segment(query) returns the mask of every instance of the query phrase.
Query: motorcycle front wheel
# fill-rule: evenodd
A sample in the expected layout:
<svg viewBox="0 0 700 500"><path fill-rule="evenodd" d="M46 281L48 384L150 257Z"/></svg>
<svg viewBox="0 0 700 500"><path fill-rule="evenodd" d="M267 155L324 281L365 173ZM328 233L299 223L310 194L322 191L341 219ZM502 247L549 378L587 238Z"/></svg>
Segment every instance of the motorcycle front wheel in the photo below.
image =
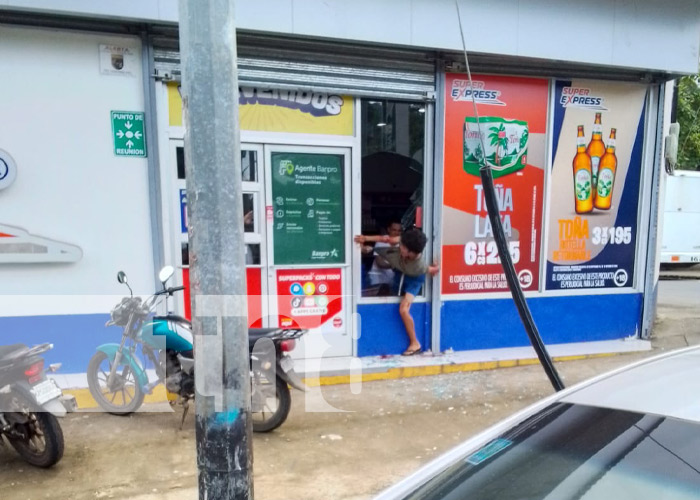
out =
<svg viewBox="0 0 700 500"><path fill-rule="evenodd" d="M115 379L110 386L107 381L113 362L104 352L98 351L90 360L87 374L89 390L99 406L109 413L121 416L129 415L139 409L143 402L145 395L137 380L132 368L128 364L118 366L115 375Z"/></svg>
<svg viewBox="0 0 700 500"><path fill-rule="evenodd" d="M43 468L53 467L62 458L64 451L64 439L62 430L56 417L48 412L31 410L27 404L21 411L5 416L13 422L13 436L7 436L11 445L24 460L32 465Z"/></svg>
<svg viewBox="0 0 700 500"><path fill-rule="evenodd" d="M252 392L251 390L253 430L255 432L269 432L277 428L283 424L288 417L291 407L291 397L289 388L286 382L279 377L275 378L274 384L269 381L262 373L256 371L251 374L251 378Z"/></svg>

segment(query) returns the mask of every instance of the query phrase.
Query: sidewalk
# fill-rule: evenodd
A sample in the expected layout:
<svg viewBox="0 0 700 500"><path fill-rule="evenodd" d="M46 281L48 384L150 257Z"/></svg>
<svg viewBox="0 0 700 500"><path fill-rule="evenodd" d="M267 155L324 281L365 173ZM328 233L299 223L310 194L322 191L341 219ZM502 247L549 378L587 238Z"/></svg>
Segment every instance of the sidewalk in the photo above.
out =
<svg viewBox="0 0 700 500"><path fill-rule="evenodd" d="M334 358L298 360L294 368L302 375L308 386L331 385L415 377L422 376L495 369L530 365L540 363L532 346L523 347L441 353L436 355L429 352L409 357L399 356L380 356L361 358ZM637 339L633 336L625 339L606 341L550 345L546 348L555 362L567 361L614 355L624 353L648 351L652 349L651 342Z"/></svg>

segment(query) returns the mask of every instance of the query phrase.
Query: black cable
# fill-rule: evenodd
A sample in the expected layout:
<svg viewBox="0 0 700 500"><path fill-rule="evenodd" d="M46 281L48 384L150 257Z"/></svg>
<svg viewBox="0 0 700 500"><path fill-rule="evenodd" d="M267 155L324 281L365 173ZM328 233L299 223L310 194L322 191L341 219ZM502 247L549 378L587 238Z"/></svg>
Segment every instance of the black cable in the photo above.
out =
<svg viewBox="0 0 700 500"><path fill-rule="evenodd" d="M564 390L564 385L557 372L542 340L523 293L514 267L501 221L493 181L491 170L488 166L484 165L480 169L484 195L489 218L493 229L493 236L498 248L498 252L508 285L522 322L531 343L551 383L556 391Z"/></svg>
<svg viewBox="0 0 700 500"><path fill-rule="evenodd" d="M557 392L565 388L557 372L542 340L528 306L516 274L499 214L499 209L496 199L491 169L486 160L485 155L486 149L483 143L483 135L481 131L481 126L475 99L472 92L472 101L478 130L484 153L480 170L484 195L488 214L493 230L493 236L498 248L498 252L510 291L524 327L532 345L551 383ZM466 67L470 84L473 87L461 18L461 14L457 0L455 0L461 37L464 53Z"/></svg>

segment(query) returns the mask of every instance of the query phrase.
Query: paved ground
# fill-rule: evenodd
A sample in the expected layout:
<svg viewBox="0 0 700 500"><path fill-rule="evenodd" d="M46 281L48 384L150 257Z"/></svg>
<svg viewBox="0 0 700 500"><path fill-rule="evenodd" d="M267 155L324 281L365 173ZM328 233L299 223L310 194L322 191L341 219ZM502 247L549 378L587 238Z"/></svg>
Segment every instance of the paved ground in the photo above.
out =
<svg viewBox="0 0 700 500"><path fill-rule="evenodd" d="M290 418L279 430L268 435L256 435L254 441L256 498L264 500L291 500L366 499L445 450L502 418L553 391L539 365L504 369L365 383L359 395L352 394L349 386L331 386L322 388L326 399L345 412L329 413L305 413L300 393L294 392L294 404ZM178 431L179 415L171 413L143 413L124 418L95 413L77 413L62 421L66 440L66 453L61 463L51 471L36 470L24 464L10 450L0 449L0 499L70 498L75 500L107 498L168 499L195 499L197 495L193 419L189 417L183 431ZM655 327L654 351L562 363L557 366L566 383L570 384L665 349L700 342L700 310L693 297L700 301L698 281L665 281L660 284L659 321Z"/></svg>
<svg viewBox="0 0 700 500"><path fill-rule="evenodd" d="M658 294L657 317L654 331L656 347L671 348L700 343L700 264L689 268L662 270Z"/></svg>

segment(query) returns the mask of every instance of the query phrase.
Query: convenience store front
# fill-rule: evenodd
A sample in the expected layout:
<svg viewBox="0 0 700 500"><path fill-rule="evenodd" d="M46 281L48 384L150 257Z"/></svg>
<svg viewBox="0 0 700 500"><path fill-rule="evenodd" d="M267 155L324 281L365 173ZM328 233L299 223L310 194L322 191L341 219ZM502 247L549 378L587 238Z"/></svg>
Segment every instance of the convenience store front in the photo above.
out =
<svg viewBox="0 0 700 500"><path fill-rule="evenodd" d="M697 70L697 58L678 46L697 47L698 14L691 1L668 10L660 1L634 7L618 3L609 23L590 22L582 34L579 11L563 5L554 10L540 1L509 10L481 4L483 17L507 20L513 28L494 38L490 23L474 23L467 36L475 84L467 83L453 6L419 0L399 12L387 2L306 11L301 2L291 2L273 18L259 16L260 6L239 11L238 52L242 155L240 173L243 183L251 326L311 326L300 356L360 357L399 354L407 347L396 298L387 294L372 254L362 254L352 242L353 234L380 234L417 224L428 236L427 260L440 260L441 274L427 282L412 309L420 344L433 351L469 351L529 345L503 280L475 166L483 155L494 166L500 207L520 281L547 345L649 337L654 312L657 203L667 80ZM6 252L1 268L4 294L22 307L5 307L0 313L8 341L55 342L49 362L63 362L68 374L82 372L96 346L118 332L101 333L109 311L125 290L114 279L115 270L126 270L137 294L153 293L157 268L168 263L180 267L179 280L188 282L187 222L182 111L177 83L180 79L176 7L134 19L127 6L115 4L105 11L78 11L68 2L56 2L56 12L27 12L27 5L14 1L16 13L3 15L7 54L33 53L32 58L4 58L7 73L18 76L6 97L9 116L1 147L17 161L17 182L0 192L0 202L11 219L0 222L36 236L82 249L77 261L33 264ZM126 111L143 118L144 156L118 156L114 113ZM615 128L615 168L605 174L605 193L594 187L594 161L600 172ZM583 35L599 39L601 50L587 52L585 62L577 48ZM486 145L479 145L470 96L476 97ZM28 118L23 110L41 94L44 111ZM603 19L609 8L593 5L587 12L590 19ZM40 90L48 83L62 90L61 101ZM31 294L54 294L55 300L33 300ZM345 30L339 33L328 19L340 19ZM370 21L382 22L381 30L366 29ZM110 62L125 54L121 70ZM73 301L72 295L92 296L91 300ZM30 135L14 123L31 124ZM587 167L573 167L579 154ZM123 192L132 198L125 213ZM384 23L389 8L396 22ZM121 238L116 245L112 230L117 227Z"/></svg>
<svg viewBox="0 0 700 500"><path fill-rule="evenodd" d="M419 341L425 349L467 351L528 345L501 268L488 219L478 169L479 160L485 156L493 168L501 216L519 279L546 344L616 340L641 334L646 263L651 204L648 194L653 184L653 156L661 86L622 81L474 75L473 88L463 73L444 73L437 76L436 101L386 99L317 92L241 87L240 108L249 316L250 326L296 326L310 329L299 355L308 358L398 354L405 349L406 335L398 313L398 300L375 282L373 255L362 254L352 242L353 234L385 234L393 225L421 227L429 237L426 259L441 261L442 272L425 286L412 309ZM182 268L183 284L188 282L185 181L181 105L177 82L167 84L170 160L166 167L171 227L177 228L169 245L174 259ZM482 151L471 101L472 92L476 98L487 150ZM577 155L589 163L584 172L575 172L571 165ZM591 206L582 208L577 197L584 197ZM187 313L188 299L180 304Z"/></svg>
<svg viewBox="0 0 700 500"><path fill-rule="evenodd" d="M246 253L249 326L254 327L298 327L310 330L294 353L303 358L344 357L382 352L402 352L406 337L398 313L398 299L372 277L373 255L362 255L351 239L355 233L381 234L396 221L405 227L426 226L425 208L433 199L423 200L424 185L431 177L425 174L426 115L432 108L425 100L393 99L389 96L360 98L340 93L255 88L240 86L241 166ZM168 153L161 156L166 259L182 269L179 279L187 288L189 284L186 186L181 95L178 82L162 83L159 109L168 109ZM426 285L413 308L422 344L429 346L430 288ZM179 310L190 317L189 292L180 299Z"/></svg>

